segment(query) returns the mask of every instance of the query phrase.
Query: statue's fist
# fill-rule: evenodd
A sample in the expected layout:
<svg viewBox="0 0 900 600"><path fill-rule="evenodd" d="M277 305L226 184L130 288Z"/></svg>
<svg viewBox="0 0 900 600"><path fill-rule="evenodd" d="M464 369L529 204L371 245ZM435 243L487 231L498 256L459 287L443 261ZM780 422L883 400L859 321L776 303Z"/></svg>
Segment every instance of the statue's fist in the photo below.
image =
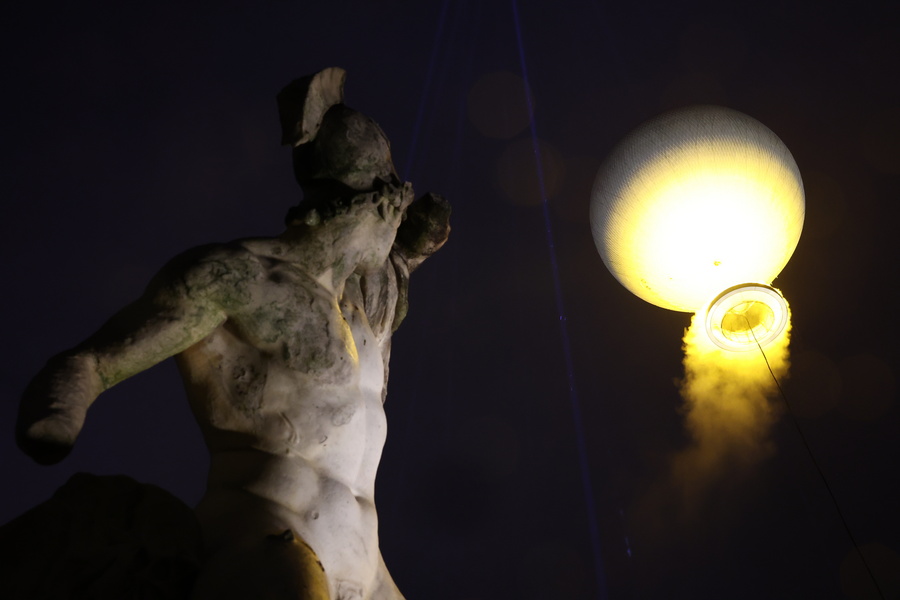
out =
<svg viewBox="0 0 900 600"><path fill-rule="evenodd" d="M68 455L83 425L87 408L99 392L91 359L81 357L60 355L51 359L45 368L32 380L22 397L16 428L16 441L20 448L38 463L47 465L57 463Z"/></svg>
<svg viewBox="0 0 900 600"><path fill-rule="evenodd" d="M451 212L450 204L441 195L428 193L409 205L406 214L406 218L398 230L396 244L410 263L411 269L442 247L447 240L450 232L450 225L449 221Z"/></svg>

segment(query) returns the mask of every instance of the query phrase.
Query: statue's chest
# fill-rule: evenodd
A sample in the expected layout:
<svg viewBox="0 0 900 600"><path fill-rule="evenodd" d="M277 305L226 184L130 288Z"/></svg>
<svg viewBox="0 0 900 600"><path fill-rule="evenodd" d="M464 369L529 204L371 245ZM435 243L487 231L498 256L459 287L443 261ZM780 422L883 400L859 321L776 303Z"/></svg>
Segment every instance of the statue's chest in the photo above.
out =
<svg viewBox="0 0 900 600"><path fill-rule="evenodd" d="M359 363L358 338L365 337L366 324L348 321L336 299L315 283L298 276L293 278L279 274L271 280L260 286L251 303L231 319L231 325L242 339L267 355L269 360L290 371L313 378L322 383L344 385L359 377Z"/></svg>

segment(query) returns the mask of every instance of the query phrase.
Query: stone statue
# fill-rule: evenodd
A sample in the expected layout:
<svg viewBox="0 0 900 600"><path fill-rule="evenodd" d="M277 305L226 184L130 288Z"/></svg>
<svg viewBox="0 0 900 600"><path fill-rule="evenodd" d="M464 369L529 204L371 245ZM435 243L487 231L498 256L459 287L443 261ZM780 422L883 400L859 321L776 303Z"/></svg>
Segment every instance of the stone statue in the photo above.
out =
<svg viewBox="0 0 900 600"><path fill-rule="evenodd" d="M409 273L447 241L450 207L440 196L427 195L415 201L411 184L400 182L393 165L387 138L375 122L342 104L344 70L332 68L289 84L278 96L285 143L293 145L295 173L305 199L288 214L286 231L275 238L246 239L192 249L169 262L151 282L142 297L116 315L84 343L51 359L25 390L16 431L19 446L39 463L52 464L64 458L75 442L91 404L107 388L174 355L211 456L207 490L195 511L203 531L204 559L192 599L269 598L352 600L402 600L379 552L374 482L387 430L384 409L391 335L405 315Z"/></svg>

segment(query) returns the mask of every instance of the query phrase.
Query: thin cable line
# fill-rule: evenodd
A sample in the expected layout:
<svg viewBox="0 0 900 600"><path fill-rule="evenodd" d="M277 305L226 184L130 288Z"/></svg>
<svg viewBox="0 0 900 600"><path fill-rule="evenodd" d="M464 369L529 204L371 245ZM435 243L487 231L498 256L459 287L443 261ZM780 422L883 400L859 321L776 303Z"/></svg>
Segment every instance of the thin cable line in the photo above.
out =
<svg viewBox="0 0 900 600"><path fill-rule="evenodd" d="M883 600L887 600L856 540L829 484L826 477L813 453L779 381L772 370L766 355L753 330L747 317L743 315L747 322L748 328L762 355L775 384L786 407L792 423L800 438L816 470L830 497L843 526L852 544L863 564L873 584Z"/></svg>

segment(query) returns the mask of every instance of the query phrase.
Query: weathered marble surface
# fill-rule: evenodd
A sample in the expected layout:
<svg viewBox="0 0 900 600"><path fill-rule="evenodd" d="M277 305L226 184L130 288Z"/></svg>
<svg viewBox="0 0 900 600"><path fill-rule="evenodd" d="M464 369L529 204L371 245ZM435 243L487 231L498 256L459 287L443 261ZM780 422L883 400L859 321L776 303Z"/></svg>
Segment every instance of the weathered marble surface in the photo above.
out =
<svg viewBox="0 0 900 600"><path fill-rule="evenodd" d="M391 336L405 314L409 273L447 241L450 207L441 197L429 194L415 201L412 186L399 180L391 159L389 141L375 122L342 104L344 71L329 69L291 84L278 96L285 142L293 146L295 175L304 192L303 202L288 214L286 231L277 237L247 239L193 249L172 260L151 282L145 294L76 348L51 359L25 391L16 434L21 448L41 463L61 461L75 442L91 404L102 391L168 357L175 356L192 406L212 456L207 492L195 510L203 531L205 558L192 598L289 598L398 600L402 598L380 556L373 485L387 430L384 410Z"/></svg>

